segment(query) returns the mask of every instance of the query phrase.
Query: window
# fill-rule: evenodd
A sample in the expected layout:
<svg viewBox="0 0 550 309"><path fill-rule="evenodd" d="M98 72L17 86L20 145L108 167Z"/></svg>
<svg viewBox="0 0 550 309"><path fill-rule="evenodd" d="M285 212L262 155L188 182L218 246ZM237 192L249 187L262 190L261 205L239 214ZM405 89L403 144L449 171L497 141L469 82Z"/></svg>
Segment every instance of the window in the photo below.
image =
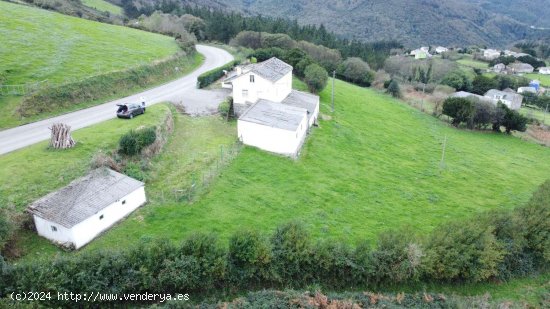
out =
<svg viewBox="0 0 550 309"><path fill-rule="evenodd" d="M55 232L57 231L57 227L52 225L51 228L52 231Z"/></svg>
<svg viewBox="0 0 550 309"><path fill-rule="evenodd" d="M123 200L121 203L123 206L126 202L126 200Z"/></svg>
<svg viewBox="0 0 550 309"><path fill-rule="evenodd" d="M250 83L254 83L255 81L255 76L254 75L250 75Z"/></svg>
<svg viewBox="0 0 550 309"><path fill-rule="evenodd" d="M99 216L100 221L101 220L105 217L104 216L103 214Z"/></svg>
<svg viewBox="0 0 550 309"><path fill-rule="evenodd" d="M244 89L242 91L242 96L244 97L248 97L248 90Z"/></svg>

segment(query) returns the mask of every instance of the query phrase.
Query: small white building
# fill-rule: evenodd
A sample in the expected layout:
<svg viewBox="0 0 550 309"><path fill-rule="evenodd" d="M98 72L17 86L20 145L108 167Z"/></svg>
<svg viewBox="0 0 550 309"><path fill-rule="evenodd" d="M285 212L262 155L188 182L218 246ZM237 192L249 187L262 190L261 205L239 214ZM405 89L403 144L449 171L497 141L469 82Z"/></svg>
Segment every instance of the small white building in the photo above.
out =
<svg viewBox="0 0 550 309"><path fill-rule="evenodd" d="M297 156L310 128L317 122L319 111L319 97L315 95L298 91L292 89L292 66L274 57L261 63L240 67L223 82L232 88L234 109L239 117L237 124L238 137L244 144L252 146L268 151L292 157Z"/></svg>
<svg viewBox="0 0 550 309"><path fill-rule="evenodd" d="M61 245L78 249L85 245L114 224L128 215L146 202L144 183L109 169L102 168L93 171L88 175L74 181L65 187L49 194L31 204L28 208L28 212L32 214L37 232L41 236Z"/></svg>
<svg viewBox="0 0 550 309"><path fill-rule="evenodd" d="M445 52L448 52L448 48L441 46L439 46L435 48L435 52L438 54L441 54Z"/></svg>
<svg viewBox="0 0 550 309"><path fill-rule="evenodd" d="M500 57L501 53L499 50L491 49L487 49L483 50L483 57L488 60L492 60L497 58Z"/></svg>
<svg viewBox="0 0 550 309"><path fill-rule="evenodd" d="M509 63L508 68L512 73L517 73L515 74L522 73L531 73L534 71L534 67L531 65L526 63L516 62L511 64L510 65Z"/></svg>
<svg viewBox="0 0 550 309"><path fill-rule="evenodd" d="M517 92L520 93L530 93L535 94L537 93L537 89L533 87L519 87Z"/></svg>
<svg viewBox="0 0 550 309"><path fill-rule="evenodd" d="M501 91L496 89L491 89L483 96L492 100L494 104L500 102L505 105L509 108L513 110L519 110L521 107L523 99L523 96L518 94L514 92L505 91Z"/></svg>
<svg viewBox="0 0 550 309"><path fill-rule="evenodd" d="M541 67L538 69L540 74L549 75L550 73L550 67Z"/></svg>
<svg viewBox="0 0 550 309"><path fill-rule="evenodd" d="M499 64L494 65L493 70L494 72L499 73L504 72L506 69L506 65L505 65L502 63L497 63Z"/></svg>

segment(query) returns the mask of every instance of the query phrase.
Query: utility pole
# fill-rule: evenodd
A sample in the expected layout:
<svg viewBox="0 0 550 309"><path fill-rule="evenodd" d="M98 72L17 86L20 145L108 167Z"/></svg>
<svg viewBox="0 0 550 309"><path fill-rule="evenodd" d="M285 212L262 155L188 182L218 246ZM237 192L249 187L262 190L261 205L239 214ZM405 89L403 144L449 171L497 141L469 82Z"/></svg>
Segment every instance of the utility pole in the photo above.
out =
<svg viewBox="0 0 550 309"><path fill-rule="evenodd" d="M440 167L443 168L444 166L445 155L447 140L447 135L445 135L444 144L443 142L442 156L440 164Z"/></svg>
<svg viewBox="0 0 550 309"><path fill-rule="evenodd" d="M335 72L336 72L334 69L333 73L332 82L332 91L331 108L331 112L334 112L334 93L335 77Z"/></svg>
<svg viewBox="0 0 550 309"><path fill-rule="evenodd" d="M546 107L543 118L543 125L546 125L546 114L548 113L549 103L548 104L547 102Z"/></svg>

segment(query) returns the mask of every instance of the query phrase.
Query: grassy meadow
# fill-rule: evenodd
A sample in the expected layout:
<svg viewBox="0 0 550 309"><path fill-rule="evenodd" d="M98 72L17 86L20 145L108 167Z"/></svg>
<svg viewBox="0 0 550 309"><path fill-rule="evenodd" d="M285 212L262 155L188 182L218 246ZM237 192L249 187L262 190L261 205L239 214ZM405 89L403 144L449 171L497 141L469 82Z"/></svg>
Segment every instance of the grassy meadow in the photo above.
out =
<svg viewBox="0 0 550 309"><path fill-rule="evenodd" d="M532 73L530 74L525 74L526 77L531 79L534 80L538 80L540 81L542 86L546 87L550 87L550 75L546 75L537 73Z"/></svg>
<svg viewBox="0 0 550 309"><path fill-rule="evenodd" d="M122 15L123 11L122 8L111 3L103 0L83 0L82 3L87 6L103 12L108 12L112 14L118 15Z"/></svg>
<svg viewBox="0 0 550 309"><path fill-rule="evenodd" d="M174 55L180 50L174 39L170 37L120 26L112 25L86 20L32 7L0 1L0 63L0 84L9 85L29 84L46 81L54 85L80 80L93 76L110 72L132 68ZM16 111L22 99L21 96L0 96L0 128L8 128L39 119L21 119ZM203 58L194 57L188 67L193 68L199 65ZM184 68L181 75L188 71Z"/></svg>
<svg viewBox="0 0 550 309"><path fill-rule="evenodd" d="M154 202L140 211L140 220L126 220L88 248L115 247L122 241L131 242L142 236L163 237L178 240L196 231L216 232L225 240L237 229L254 228L270 232L279 224L292 220L303 220L315 237L339 239L353 243L360 239L374 240L380 232L409 225L420 233L428 232L438 225L456 218L469 218L489 209L510 208L520 205L528 200L533 192L550 174L550 149L503 134L457 130L436 119L383 94L337 81L336 86L336 114L329 115L330 89L322 92L322 112L328 115L310 135L299 160L292 160L248 147L226 168L208 190L193 203L168 201L163 203ZM152 195L159 194L156 182L175 178L188 185L191 173L182 173L179 167L168 170L171 163L164 164L164 159L159 159L158 168L167 172L158 175L161 180L153 180L149 188ZM441 161L445 137L447 137L445 157L443 165ZM216 135L207 136L202 129L200 135L206 142ZM178 160L189 160L190 153L183 152ZM219 123L214 121L211 125L218 133ZM163 190L171 189L172 185L166 185ZM190 134L188 144L195 138ZM176 130L175 136L185 132ZM227 143L233 138L229 133Z"/></svg>
<svg viewBox="0 0 550 309"><path fill-rule="evenodd" d="M456 62L461 65L472 68L477 69L487 69L488 67L488 63L486 62L481 61L473 59L471 56L465 56L465 58L457 60Z"/></svg>

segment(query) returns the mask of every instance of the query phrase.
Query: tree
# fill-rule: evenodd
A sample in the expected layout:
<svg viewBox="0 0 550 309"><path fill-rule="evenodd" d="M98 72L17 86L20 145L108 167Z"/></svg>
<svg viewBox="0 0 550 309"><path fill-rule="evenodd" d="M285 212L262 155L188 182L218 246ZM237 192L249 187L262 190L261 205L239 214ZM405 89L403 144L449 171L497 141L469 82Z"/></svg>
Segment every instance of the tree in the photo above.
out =
<svg viewBox="0 0 550 309"><path fill-rule="evenodd" d="M338 75L344 78L344 79L353 83L369 87L374 77L374 73L370 69L369 65L361 59L356 57L351 57L342 62L338 67L337 72Z"/></svg>
<svg viewBox="0 0 550 309"><path fill-rule="evenodd" d="M516 111L509 109L504 105L500 103L500 107L505 109L505 113L504 118L502 124L505 128L507 134L510 134L512 130L523 132L527 129L527 118Z"/></svg>
<svg viewBox="0 0 550 309"><path fill-rule="evenodd" d="M311 92L317 93L324 89L327 83L328 79L328 74L326 70L317 64L313 63L306 67L304 74L304 81L308 86Z"/></svg>
<svg viewBox="0 0 550 309"><path fill-rule="evenodd" d="M470 91L472 87L472 82L471 78L466 75L463 71L459 70L455 71L453 71L446 75L441 82L441 84L449 86L454 88L458 91Z"/></svg>
<svg viewBox="0 0 550 309"><path fill-rule="evenodd" d="M473 123L478 129L485 128L492 123L495 106L490 103L477 100L474 105L474 112Z"/></svg>
<svg viewBox="0 0 550 309"><path fill-rule="evenodd" d="M443 109L442 113L452 118L452 124L457 127L460 123L465 122L469 124L470 127L473 122L474 110L474 106L471 100L464 98L458 98L452 97L445 100L443 104Z"/></svg>
<svg viewBox="0 0 550 309"><path fill-rule="evenodd" d="M488 90L494 89L498 87L498 81L495 79L486 76L480 75L479 75L474 78L472 88L472 92L480 95L484 95Z"/></svg>
<svg viewBox="0 0 550 309"><path fill-rule="evenodd" d="M387 93L388 93L394 97L396 98L400 98L401 97L401 93L399 85L397 81L393 79L392 79L387 88Z"/></svg>

